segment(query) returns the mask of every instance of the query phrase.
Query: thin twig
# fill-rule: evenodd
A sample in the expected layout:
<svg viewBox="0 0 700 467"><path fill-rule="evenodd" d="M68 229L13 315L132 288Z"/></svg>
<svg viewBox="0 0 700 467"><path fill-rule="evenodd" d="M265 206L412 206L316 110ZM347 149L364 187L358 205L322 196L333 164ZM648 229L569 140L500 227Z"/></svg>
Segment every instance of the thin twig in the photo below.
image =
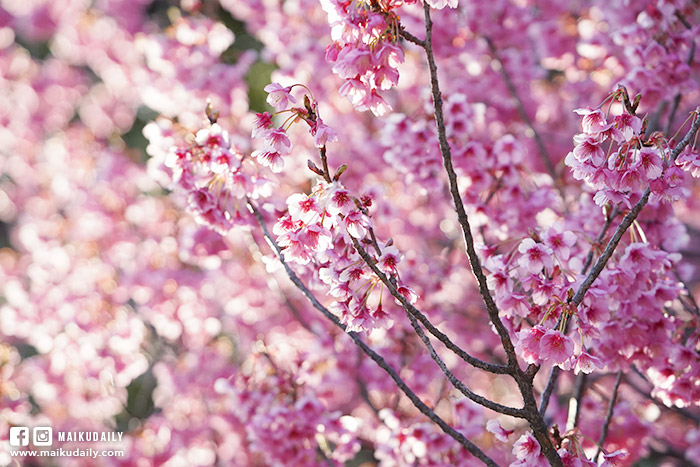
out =
<svg viewBox="0 0 700 467"><path fill-rule="evenodd" d="M564 199L564 194L558 182L558 177L550 156L539 134L535 128L532 120L527 113L525 109L524 104L518 93L516 88L492 40L488 36L483 36L493 57L500 64L500 72L504 80L510 94L516 103L517 110L520 116L523 121L533 133L533 138L537 146L539 155L541 160L563 199Z"/></svg>
<svg viewBox="0 0 700 467"><path fill-rule="evenodd" d="M406 299L398 290L394 282L378 268L374 260L362 246L358 240L353 238L353 244L358 253L373 272L387 288L392 296L401 304L405 311L420 321L430 333L443 343L447 348L451 350L466 362L475 367L496 374L510 374L511 370L509 366L490 363L486 362L471 355L455 344L444 334L432 324L424 314Z"/></svg>
<svg viewBox="0 0 700 467"><path fill-rule="evenodd" d="M295 319L299 322L302 327L309 332L319 337L319 333L312 329L306 321L301 315L301 314L294 304L288 298L285 293L280 290L286 305Z"/></svg>
<svg viewBox="0 0 700 467"><path fill-rule="evenodd" d="M405 29L402 25L400 30L399 35L406 40L420 47L424 47L425 46L425 42L407 31Z"/></svg>
<svg viewBox="0 0 700 467"><path fill-rule="evenodd" d="M555 366L551 369L547 384L541 396L540 402L540 406L539 410L540 416L544 417L549 403L550 398L555 388L558 377L561 370L558 366Z"/></svg>
<svg viewBox="0 0 700 467"><path fill-rule="evenodd" d="M358 346L357 369L357 374L355 380L357 384L360 396L367 405L379 419L379 410L371 400L369 396L369 392L366 384L360 376L360 366L362 362L362 351Z"/></svg>
<svg viewBox="0 0 700 467"><path fill-rule="evenodd" d="M614 406L616 402L618 391L622 378L623 373L620 369L617 374L615 385L610 399L606 416L598 442L598 450L593 458L595 462L603 450L603 444L607 435L613 414Z"/></svg>
<svg viewBox="0 0 700 467"><path fill-rule="evenodd" d="M669 134L672 128L672 124L675 118L675 115L681 101L682 96L680 92L675 95L673 100L666 127L665 126L664 133ZM686 62L689 65L691 65L693 61L695 52L695 42L691 40L688 56ZM686 19L680 11L676 11L676 16L687 29L692 29L692 26Z"/></svg>
<svg viewBox="0 0 700 467"><path fill-rule="evenodd" d="M606 219L603 227L596 238L595 242L592 246L587 256L582 269L582 274L586 274L592 262L596 247L602 241L606 234L612 222L617 215L620 214L620 211L616 205L610 214L606 216Z"/></svg>
<svg viewBox="0 0 700 467"><path fill-rule="evenodd" d="M453 386L469 399L476 403L492 410L496 412L518 418L525 418L523 410L496 403L475 393L465 386L463 382L456 378L436 352L429 339L414 316L410 312L405 312L413 328L428 350L431 357L437 364Z"/></svg>
<svg viewBox="0 0 700 467"><path fill-rule="evenodd" d="M479 291L486 306L488 315L498 334L508 359L508 365L513 368L517 367L517 359L514 347L507 330L500 319L498 309L488 288L486 277L483 271L475 246L469 222L461 196L456 173L453 166L451 150L447 139L442 100L437 73L437 68L432 45L432 29L433 25L430 13L430 6L424 1L424 11L426 26L426 37L424 46L430 71L431 91L433 99L440 151L448 178L450 191L466 245L467 254L472 271L478 281Z"/></svg>
<svg viewBox="0 0 700 467"><path fill-rule="evenodd" d="M488 288L486 277L483 271L476 249L469 222L461 196L455 170L453 166L451 150L447 139L444 114L435 58L432 43L432 33L433 25L430 13L429 3L423 2L426 36L424 45L430 73L431 92L434 106L439 145L444 167L448 177L450 191L458 218L459 223L463 233L468 259L473 273L477 280L479 291L485 304L489 318L499 337L503 348L506 354L511 374L518 385L524 404L523 411L539 444L542 452L552 466L563 467L563 463L550 438L547 427L537 409L537 403L534 398L532 380L529 375L523 372L519 365L515 349L507 329L499 317L499 310Z"/></svg>
<svg viewBox="0 0 700 467"><path fill-rule="evenodd" d="M247 200L248 206L262 228L265 237L272 248L293 284L307 297L313 306L338 327L344 331L363 352L388 374L397 386L409 399L417 409L437 425L448 435L454 439L463 447L488 466L497 467L499 466L477 446L463 435L448 424L423 402L407 385L393 368L378 354L365 343L356 333L347 331L346 326L342 324L338 318L322 305L291 268L284 259L282 250L271 235L260 212L251 201Z"/></svg>
<svg viewBox="0 0 700 467"><path fill-rule="evenodd" d="M568 431L578 426L581 405L586 386L587 375L582 372L578 374L574 388L574 393L570 399L569 404L569 411L566 428Z"/></svg>

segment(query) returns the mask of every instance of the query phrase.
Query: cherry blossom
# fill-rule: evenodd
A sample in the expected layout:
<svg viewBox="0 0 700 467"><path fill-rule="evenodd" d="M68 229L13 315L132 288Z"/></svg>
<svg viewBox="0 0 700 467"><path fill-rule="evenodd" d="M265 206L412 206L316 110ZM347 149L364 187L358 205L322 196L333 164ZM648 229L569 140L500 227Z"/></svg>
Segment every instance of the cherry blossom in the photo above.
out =
<svg viewBox="0 0 700 467"><path fill-rule="evenodd" d="M123 432L120 444L88 447L124 451L87 462L72 457L52 457L51 465L336 465L535 466L648 465L698 462L700 385L697 260L700 200L698 10L694 1L491 2L446 0L335 0L182 2L10 0L0 10L0 465L35 465L46 461L10 446L11 427L51 426L55 431ZM86 448L56 441L55 448Z"/></svg>

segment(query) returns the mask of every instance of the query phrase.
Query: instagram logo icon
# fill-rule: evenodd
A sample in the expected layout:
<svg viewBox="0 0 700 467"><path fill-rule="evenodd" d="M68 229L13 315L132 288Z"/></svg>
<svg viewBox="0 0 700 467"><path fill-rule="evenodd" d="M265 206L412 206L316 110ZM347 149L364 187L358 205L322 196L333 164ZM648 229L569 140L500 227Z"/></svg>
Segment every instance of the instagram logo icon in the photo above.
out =
<svg viewBox="0 0 700 467"><path fill-rule="evenodd" d="M51 446L52 442L52 427L35 427L33 430L33 444L36 446Z"/></svg>

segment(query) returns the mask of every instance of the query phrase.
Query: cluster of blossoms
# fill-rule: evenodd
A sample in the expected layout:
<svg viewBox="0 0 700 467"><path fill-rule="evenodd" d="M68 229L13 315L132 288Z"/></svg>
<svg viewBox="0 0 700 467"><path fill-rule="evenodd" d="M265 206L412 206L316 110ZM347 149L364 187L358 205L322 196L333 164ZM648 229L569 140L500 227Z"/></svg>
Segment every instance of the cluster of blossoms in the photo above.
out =
<svg viewBox="0 0 700 467"><path fill-rule="evenodd" d="M314 465L323 459L336 465L342 465L353 458L360 448L356 432L360 421L351 416L343 416L338 412L329 412L314 392L307 391L306 379L310 376L303 365L306 356L302 354L298 360L287 359L279 355L280 349L272 346L262 346L262 351L251 356L248 370L240 373L234 378L226 377L217 379L213 389L225 398L238 425L244 429L252 451L269 465Z"/></svg>
<svg viewBox="0 0 700 467"><path fill-rule="evenodd" d="M371 110L376 116L381 116L390 111L391 107L379 93L380 90L388 90L398 84L399 74L397 67L404 61L404 51L397 45L399 30L398 18L393 10L403 2L390 1L386 2L347 2L335 0L325 0L320 3L328 14L333 42L326 50L326 60L333 65L334 73L345 80L339 90L340 96L346 96L359 111Z"/></svg>
<svg viewBox="0 0 700 467"><path fill-rule="evenodd" d="M189 209L200 223L224 235L236 225L247 225L250 221L246 200L269 196L274 184L258 171L256 166L244 157L243 153L231 144L229 133L220 126L212 116L213 123L196 133L193 145L184 147L174 146L165 151L160 148L154 150L154 154L161 155L164 168L170 172L171 186L186 194ZM158 123L153 123L144 131L152 137L169 142L174 138L163 136L173 132L171 122L162 120Z"/></svg>
<svg viewBox="0 0 700 467"><path fill-rule="evenodd" d="M632 201L631 194L639 192L651 185L653 196L675 201L688 193L683 187L683 170L673 161L669 160L671 148L661 134L652 135L649 139L645 138L641 119L625 110L609 122L601 109L577 109L578 114L583 116L582 122L583 132L574 138L575 148L566 158L566 162L573 170L574 178L588 182L597 192L594 199L598 205L624 203L627 208L631 208ZM681 163L689 170L697 158L691 155L692 150L688 150ZM614 99L621 94L615 93L610 99Z"/></svg>
<svg viewBox="0 0 700 467"><path fill-rule="evenodd" d="M296 290L265 246L255 209L270 227L268 240L281 248L283 260L344 325L388 363L423 403L500 465L538 466L552 463L542 443L544 433L566 466L698 462L700 381L697 280L692 261L697 247L700 159L695 139L673 161L674 148L697 116L699 13L696 0L646 0L637 2L424 0L432 9L432 51L438 66L445 131L463 200L492 294L522 366L540 366L531 391L540 400L552 366L560 370L540 431L470 401L450 385L390 293L389 283L459 347L486 362L503 362L502 339L492 332L463 250L463 240L445 180L433 102L428 99L424 7L417 0L288 0L154 1L6 0L0 6L0 372L0 465L48 461L11 456L10 427L52 425L56 431L123 431L122 458L99 458L98 465L337 465L374 462L380 466L479 464L459 440L426 419L386 373ZM524 403L510 379L470 367L429 335L451 373L476 393L513 408ZM579 304L570 302L621 220L648 186L652 196ZM637 110L617 104L587 108L603 100L618 82L644 96ZM201 122L208 98L221 113ZM579 422L568 423L578 387ZM55 458L52 465L75 465L75 459ZM267 104L258 93L269 80ZM357 115L367 109L386 118Z"/></svg>
<svg viewBox="0 0 700 467"><path fill-rule="evenodd" d="M491 272L488 278L489 287L494 293L494 298L506 317L517 327L526 319L533 319L539 322L536 326L518 333L517 348L527 363L538 364L549 362L568 370L573 367L577 373L581 371L588 373L602 366L599 359L589 354L584 347L582 338L581 345L565 334L560 317L575 314L575 306L568 304L576 275L573 271L578 259L572 252L579 253L578 238L573 232L556 224L539 234L522 241L507 254L497 254L489 257L485 265Z"/></svg>
<svg viewBox="0 0 700 467"><path fill-rule="evenodd" d="M369 211L373 203L371 195L355 196L339 181L347 166L340 168L331 179L327 166L326 144L337 140L337 133L324 123L319 114L317 102L306 93L304 97L304 108L285 108L296 100L291 94L293 86L287 87L274 83L266 87L269 102L283 113L290 112L291 116L285 122L305 121L324 162L322 170L309 160L309 168L320 178L310 194L294 193L286 199L287 213L278 220L273 229L278 245L283 248L285 261L309 266L329 288L329 294L336 299L330 308L351 331L369 330L383 325L388 317L382 303L383 284L361 257L354 244L358 242L369 249L374 247L376 255L373 259L380 270L389 277L398 277L397 267L401 260L400 252L390 244L380 247L370 232L372 228ZM263 148L252 153L264 166L281 159L281 153L288 154L292 146L284 126L275 129L270 114L257 114L253 136L263 138L265 143ZM398 281L397 286L398 291L414 303L417 298L414 291Z"/></svg>
<svg viewBox="0 0 700 467"><path fill-rule="evenodd" d="M675 300L682 302L682 289L677 278L679 255L675 253L684 243L682 232L670 216L669 201L678 199L683 192L682 169L692 172L698 151L691 145L685 149L680 163L671 159L671 149L661 133L651 138L653 146L643 140L642 120L624 111L609 124L600 110L586 109L576 111L583 116L584 133L574 138L577 145L567 158L576 178L584 178L598 191L593 200L604 205L609 217L613 218L631 207L632 194L636 194L649 185L653 196L647 209L656 211L649 220L644 216L633 224L629 239L619 250L580 303L572 303L572 298L586 276L595 249L601 246L584 244L575 231L583 227L568 220L571 230L556 224L531 235L504 254L496 254L495 248L487 252L486 268L491 272L488 281L496 301L517 335L517 350L528 364L549 363L574 372L590 373L598 369L621 370L633 366L647 372L656 396L670 404L685 406L695 403L700 395L697 370L688 358L698 344L697 332L692 331L695 321L693 316L668 320L668 302ZM678 237L669 237L667 232L678 232ZM622 96L618 91L611 98Z"/></svg>

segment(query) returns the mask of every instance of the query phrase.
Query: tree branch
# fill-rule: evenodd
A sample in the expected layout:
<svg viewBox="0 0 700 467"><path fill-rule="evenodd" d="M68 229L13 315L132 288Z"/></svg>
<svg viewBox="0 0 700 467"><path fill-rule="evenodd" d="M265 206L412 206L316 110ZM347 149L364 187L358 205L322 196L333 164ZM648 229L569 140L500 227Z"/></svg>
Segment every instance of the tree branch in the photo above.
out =
<svg viewBox="0 0 700 467"><path fill-rule="evenodd" d="M261 214L254 204L248 199L247 204L263 230L263 234L272 248L293 284L307 297L313 306L338 327L344 331L363 352L388 374L397 386L409 399L417 409L437 425L448 435L454 439L464 448L488 466L493 467L499 466L477 446L463 435L448 424L423 402L407 385L393 368L378 354L365 343L356 333L347 331L346 326L342 324L338 318L322 305L286 262L281 249L269 232Z"/></svg>
<svg viewBox="0 0 700 467"><path fill-rule="evenodd" d="M539 155L541 160L563 199L564 199L564 194L558 182L558 177L550 156L539 134L535 128L533 122L526 111L522 100L519 95L515 86L502 60L498 51L490 37L483 36L494 59L499 63L501 75L511 96L516 103L516 107L520 116L523 121L533 133L533 138L537 146Z"/></svg>
<svg viewBox="0 0 700 467"><path fill-rule="evenodd" d="M425 42L422 40L413 35L407 31L405 29L402 25L400 29L399 35L406 40L418 46L423 48L425 46Z"/></svg>
<svg viewBox="0 0 700 467"><path fill-rule="evenodd" d="M558 366L553 366L550 372L547 384L541 396L539 412L540 416L544 417L545 414L548 407L549 401L557 382L558 376L561 370Z"/></svg>
<svg viewBox="0 0 700 467"><path fill-rule="evenodd" d="M586 274L592 262L596 247L602 241L606 234L611 224L615 217L620 214L619 210L616 205L606 218L604 225L595 240L595 242L592 246L587 256L582 269L582 274Z"/></svg>
<svg viewBox="0 0 700 467"><path fill-rule="evenodd" d="M467 215L461 197L456 173L453 166L450 146L447 140L442 101L437 74L437 69L432 44L432 29L433 25L430 13L430 6L424 2L424 12L426 24L426 37L424 46L430 71L431 90L435 111L435 118L438 134L439 146L449 183L449 188L458 217L458 221L462 229L468 257L472 271L478 282L479 291L486 306L488 315L498 334L507 356L509 367L519 369L514 347L507 330L500 319L498 309L488 288L486 277L484 273L476 250Z"/></svg>
<svg viewBox="0 0 700 467"><path fill-rule="evenodd" d="M598 458L603 449L603 444L607 435L613 414L614 406L616 402L618 391L622 378L622 370L618 371L616 380L612 395L611 396L605 420L603 425L602 430L600 437L598 441L598 449L594 457L593 456L594 462Z"/></svg>
<svg viewBox="0 0 700 467"><path fill-rule="evenodd" d="M681 101L682 96L680 92L675 95L673 100L666 127L665 126L664 133L666 134L670 133L675 116L677 110ZM691 65L693 61L695 53L695 42L691 40L688 56L686 62L689 65ZM685 18L680 11L676 11L676 16L687 29L692 29L692 26Z"/></svg>
<svg viewBox="0 0 700 467"><path fill-rule="evenodd" d="M469 399L476 403L496 412L518 418L525 418L523 410L499 404L483 397L473 392L468 388L449 370L444 362L439 356L433 347L429 339L422 329L414 316L407 311L406 314L414 329L428 350L431 357L437 364L453 386Z"/></svg>
<svg viewBox="0 0 700 467"><path fill-rule="evenodd" d="M387 288L392 296L400 303L406 312L413 316L424 325L429 332L444 344L447 348L451 350L466 362L475 367L496 374L511 374L511 369L509 366L489 363L472 356L455 344L444 334L432 324L424 314L407 300L404 296L400 294L394 282L381 271L367 251L362 246L357 239L352 238L353 244L358 253L373 272Z"/></svg>
<svg viewBox="0 0 700 467"><path fill-rule="evenodd" d="M426 27L426 35L424 47L429 67L431 88L434 106L439 145L444 165L448 178L450 191L463 235L466 246L467 254L472 271L477 280L479 291L485 304L489 318L497 333L507 357L512 376L516 380L524 402L523 411L541 448L542 452L552 466L563 467L562 460L553 445L546 426L537 409L537 404L534 398L532 380L519 366L517 356L510 336L499 316L499 311L488 288L487 281L478 256L465 208L461 197L456 173L453 166L450 146L447 140L442 101L437 72L437 67L432 45L432 31L433 25L430 13L430 6L424 0L423 4Z"/></svg>

